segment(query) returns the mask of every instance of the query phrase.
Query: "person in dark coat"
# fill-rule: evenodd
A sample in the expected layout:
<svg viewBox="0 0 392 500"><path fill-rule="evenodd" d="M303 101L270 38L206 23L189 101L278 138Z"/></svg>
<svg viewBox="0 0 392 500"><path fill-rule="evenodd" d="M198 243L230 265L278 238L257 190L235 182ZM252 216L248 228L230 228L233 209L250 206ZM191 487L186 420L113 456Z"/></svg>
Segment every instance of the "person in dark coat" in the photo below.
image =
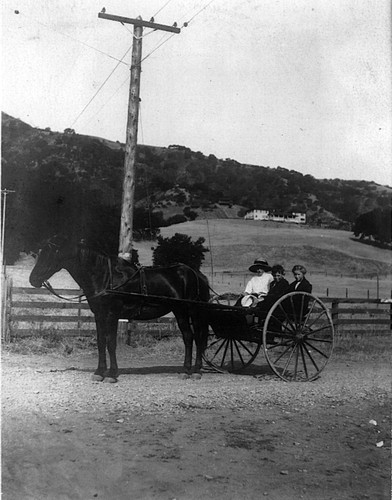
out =
<svg viewBox="0 0 392 500"><path fill-rule="evenodd" d="M310 282L305 278L307 271L305 267L301 265L295 265L292 269L293 274L295 279L289 286L288 292L301 291L309 293L313 292L312 291L312 286Z"/></svg>
<svg viewBox="0 0 392 500"><path fill-rule="evenodd" d="M268 294L257 304L256 308L260 311L268 311L273 304L288 291L289 285L288 281L284 278L285 272L283 266L279 265L274 265L271 270L271 273L273 277Z"/></svg>
<svg viewBox="0 0 392 500"><path fill-rule="evenodd" d="M312 285L305 277L307 271L305 267L301 265L296 265L292 268L292 272L294 276L294 280L289 286L287 293L292 292L303 292L312 293ZM292 306L288 308L289 310L289 315L296 321L302 321L307 313L308 312L309 296L300 296L298 293L298 296L293 296L290 300Z"/></svg>
<svg viewBox="0 0 392 500"><path fill-rule="evenodd" d="M271 284L270 289L266 297L273 298L276 300L282 296L287 292L289 285L288 281L284 278L285 274L285 271L282 265L274 265L271 270L271 273L274 279Z"/></svg>

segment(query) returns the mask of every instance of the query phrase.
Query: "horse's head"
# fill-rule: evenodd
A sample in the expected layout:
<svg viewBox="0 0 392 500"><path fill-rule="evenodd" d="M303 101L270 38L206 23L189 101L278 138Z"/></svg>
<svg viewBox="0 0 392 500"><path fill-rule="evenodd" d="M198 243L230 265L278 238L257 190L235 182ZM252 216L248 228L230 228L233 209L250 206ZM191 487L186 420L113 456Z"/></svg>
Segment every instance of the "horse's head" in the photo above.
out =
<svg viewBox="0 0 392 500"><path fill-rule="evenodd" d="M76 254L75 247L72 247L68 239L62 236L54 236L44 244L39 253L34 267L30 275L29 281L32 286L38 288L42 286L44 282L64 267L66 261L71 260Z"/></svg>

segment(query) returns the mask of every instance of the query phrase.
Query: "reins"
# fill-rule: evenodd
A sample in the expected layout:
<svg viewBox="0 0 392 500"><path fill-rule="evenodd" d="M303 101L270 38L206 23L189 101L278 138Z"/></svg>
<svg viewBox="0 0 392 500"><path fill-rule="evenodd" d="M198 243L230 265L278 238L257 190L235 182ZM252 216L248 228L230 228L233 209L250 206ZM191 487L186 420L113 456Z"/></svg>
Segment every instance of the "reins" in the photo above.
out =
<svg viewBox="0 0 392 500"><path fill-rule="evenodd" d="M85 293L83 293L77 296L73 297L66 297L62 296L55 291L49 282L50 281L45 281L44 283L43 281L43 286L51 293L57 297L61 299L69 301L73 301L81 299L81 297L86 296Z"/></svg>

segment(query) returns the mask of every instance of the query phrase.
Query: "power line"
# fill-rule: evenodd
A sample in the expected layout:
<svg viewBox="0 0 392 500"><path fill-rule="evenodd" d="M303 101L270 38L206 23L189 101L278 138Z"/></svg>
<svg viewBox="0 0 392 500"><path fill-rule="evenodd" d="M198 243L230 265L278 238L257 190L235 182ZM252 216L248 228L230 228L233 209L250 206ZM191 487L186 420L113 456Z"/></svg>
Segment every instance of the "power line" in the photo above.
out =
<svg viewBox="0 0 392 500"><path fill-rule="evenodd" d="M106 83L112 75L129 51L130 51L131 47L130 47L118 63L93 96L79 114L74 121L71 126L72 127L77 121L91 103L95 98ZM210 0L207 4L198 11L186 22L184 22L181 28L186 27L199 15L216 0ZM162 46L170 40L175 34L174 33L160 43L145 56L141 60L140 62L143 62ZM122 87L126 82L129 79L127 78L105 103L101 107L93 117L95 117L99 112L112 98ZM164 9L172 0L168 0L163 6L157 13ZM155 30L151 30L146 36L156 31ZM121 23L125 28L129 31L125 24Z"/></svg>
<svg viewBox="0 0 392 500"><path fill-rule="evenodd" d="M120 90L129 80L130 76L129 73L127 77L115 91L104 103L92 116L86 123L86 127L95 117L95 116L99 114L100 112L109 102Z"/></svg>
<svg viewBox="0 0 392 500"><path fill-rule="evenodd" d="M173 0L168 0L154 15L153 13L153 17L156 17L169 3Z"/></svg>
<svg viewBox="0 0 392 500"><path fill-rule="evenodd" d="M32 17L28 16L28 19L31 21L31 20L47 29L57 33L91 49L110 58L119 62L127 66L129 66L129 64L121 60L120 60L113 56L76 38L72 36L62 32L52 27L47 25L36 19ZM22 15L23 17L27 17L22 13L19 11L13 11L19 15Z"/></svg>
<svg viewBox="0 0 392 500"><path fill-rule="evenodd" d="M188 27L189 24L200 14L216 0L210 0L207 4L194 14L188 21L184 22L181 28ZM171 35L166 39L160 43L145 56L141 61L142 62L148 58L150 56L157 50L174 36L174 35L175 34ZM171 0L170 0L160 9L162 10ZM184 16L181 18L185 18L188 16Z"/></svg>
<svg viewBox="0 0 392 500"><path fill-rule="evenodd" d="M196 18L194 17L196 17L203 11L212 4L215 0L210 0L210 2L198 11L193 17L188 20L188 24Z"/></svg>
<svg viewBox="0 0 392 500"><path fill-rule="evenodd" d="M125 53L121 59L114 68L108 76L95 93L76 118L71 125L71 129L73 126L84 112L91 103L95 98L106 83L110 78L114 72L118 67L120 63L126 56L130 50L131 50L132 46L130 46Z"/></svg>

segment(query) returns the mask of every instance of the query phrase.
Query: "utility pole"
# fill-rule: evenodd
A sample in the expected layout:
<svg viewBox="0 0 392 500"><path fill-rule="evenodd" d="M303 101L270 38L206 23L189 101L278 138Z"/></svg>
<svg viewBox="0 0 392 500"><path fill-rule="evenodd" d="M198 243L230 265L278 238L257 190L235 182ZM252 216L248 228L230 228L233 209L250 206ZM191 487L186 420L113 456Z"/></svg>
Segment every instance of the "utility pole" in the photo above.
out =
<svg viewBox="0 0 392 500"><path fill-rule="evenodd" d="M169 26L143 21L140 16L136 19L107 14L101 11L97 16L100 18L119 22L123 24L134 24L132 51L131 76L129 92L128 111L124 167L121 220L119 242L119 256L131 262L132 254L133 210L134 200L135 178L135 166L137 141L140 85L143 27L151 28L155 30L165 31L179 34L181 30L175 26Z"/></svg>
<svg viewBox="0 0 392 500"><path fill-rule="evenodd" d="M1 207L1 260L1 264L5 269L5 225L6 221L5 217L6 213L6 199L7 195L11 193L15 193L15 191L13 190L3 189L1 190L1 194L3 197Z"/></svg>

